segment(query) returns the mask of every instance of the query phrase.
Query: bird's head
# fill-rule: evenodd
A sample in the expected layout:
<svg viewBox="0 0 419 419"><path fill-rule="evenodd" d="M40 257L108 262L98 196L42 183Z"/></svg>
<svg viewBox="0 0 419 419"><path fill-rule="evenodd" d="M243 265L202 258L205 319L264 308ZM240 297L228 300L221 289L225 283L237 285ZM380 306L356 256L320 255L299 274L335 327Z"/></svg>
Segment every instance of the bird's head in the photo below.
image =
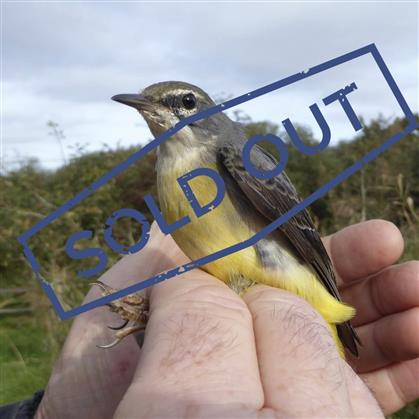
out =
<svg viewBox="0 0 419 419"><path fill-rule="evenodd" d="M198 87L185 82L171 81L156 83L142 90L139 94L120 94L112 97L113 100L127 105L137 109L144 118L154 136L158 136L168 129L176 125L182 119L190 116L215 105L213 101L203 90Z"/></svg>

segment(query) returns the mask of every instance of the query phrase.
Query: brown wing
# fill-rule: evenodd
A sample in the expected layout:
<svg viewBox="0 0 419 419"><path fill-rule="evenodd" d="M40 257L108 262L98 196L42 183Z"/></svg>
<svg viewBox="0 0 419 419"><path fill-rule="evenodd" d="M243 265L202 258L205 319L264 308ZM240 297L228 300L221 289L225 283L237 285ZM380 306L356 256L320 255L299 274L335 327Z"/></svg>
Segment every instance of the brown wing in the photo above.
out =
<svg viewBox="0 0 419 419"><path fill-rule="evenodd" d="M279 175L270 179L261 179L251 176L244 168L242 158L242 149L230 144L218 148L218 160L227 170L248 198L255 208L269 220L272 221L288 211L301 201L297 192L287 175L283 172ZM279 227L291 243L300 257L313 268L319 279L326 288L336 299L341 300L336 284L336 280L331 261L316 229L307 211L302 210L285 223ZM257 145L252 148L251 158L252 164L259 170L266 171L274 169L278 163L270 154ZM346 322L337 326L339 336L342 342L354 355L358 355L357 345L359 339L349 322Z"/></svg>

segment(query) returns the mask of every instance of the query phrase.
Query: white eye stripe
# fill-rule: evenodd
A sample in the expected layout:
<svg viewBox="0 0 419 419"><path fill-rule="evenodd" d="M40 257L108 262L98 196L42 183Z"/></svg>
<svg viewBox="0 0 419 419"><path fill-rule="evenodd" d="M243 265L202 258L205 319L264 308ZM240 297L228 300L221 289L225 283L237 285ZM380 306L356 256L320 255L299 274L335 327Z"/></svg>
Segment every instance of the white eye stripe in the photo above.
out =
<svg viewBox="0 0 419 419"><path fill-rule="evenodd" d="M199 93L195 91L191 91L190 89L176 89L166 93L163 98L165 99L170 96L176 96L174 97L183 96L187 94L192 94L198 99L205 100L204 96L203 96Z"/></svg>

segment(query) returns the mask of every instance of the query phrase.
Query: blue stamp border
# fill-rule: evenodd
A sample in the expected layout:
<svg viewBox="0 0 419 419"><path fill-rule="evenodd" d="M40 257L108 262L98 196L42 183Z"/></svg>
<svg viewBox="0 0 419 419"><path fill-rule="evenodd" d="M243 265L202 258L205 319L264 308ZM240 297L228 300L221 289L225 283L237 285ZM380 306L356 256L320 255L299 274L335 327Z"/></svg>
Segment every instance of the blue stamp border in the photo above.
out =
<svg viewBox="0 0 419 419"><path fill-rule="evenodd" d="M300 211L304 209L378 156L390 147L401 140L415 129L419 128L419 124L404 98L395 81L380 54L374 43L363 47L313 67L306 71L300 72L232 99L184 119L112 169L79 193L22 234L17 239L23 247L24 253L44 290L60 318L64 320L111 302L116 299L120 298L209 263L255 244L261 239L276 229ZM140 158L157 147L185 126L258 97L367 54L371 54L379 68L409 123L404 130L396 134L368 153L359 160L303 200L298 204L249 239L196 260L169 270L108 295L66 311L61 304L52 287L40 274L40 266L28 243L29 239L73 207L88 197L111 179L119 174Z"/></svg>

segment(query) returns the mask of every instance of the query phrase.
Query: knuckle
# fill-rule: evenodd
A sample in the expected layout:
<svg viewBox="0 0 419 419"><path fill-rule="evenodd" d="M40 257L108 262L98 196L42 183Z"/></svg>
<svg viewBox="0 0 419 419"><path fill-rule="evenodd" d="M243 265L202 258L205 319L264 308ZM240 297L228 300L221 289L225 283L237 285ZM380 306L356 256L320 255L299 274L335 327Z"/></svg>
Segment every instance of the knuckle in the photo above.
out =
<svg viewBox="0 0 419 419"><path fill-rule="evenodd" d="M195 367L199 370L206 369L209 363L230 356L240 350L241 336L242 330L251 331L251 316L244 302L236 295L227 288L222 287L218 284L201 285L199 286L191 286L177 293L164 304L157 305L151 315L149 320L155 324L157 344L164 350L159 362L160 372L175 379L179 372L188 374L196 371Z"/></svg>
<svg viewBox="0 0 419 419"><path fill-rule="evenodd" d="M256 290L252 294L249 299L247 299L248 304L252 311L253 317L255 319L260 316L266 316L266 313L271 314L268 316L274 320L296 321L303 318L317 320L321 319L320 314L305 300L296 295L282 289L266 287L264 286Z"/></svg>
<svg viewBox="0 0 419 419"><path fill-rule="evenodd" d="M414 338L413 340L415 348L415 355L418 356L419 354L419 339L417 339L418 335L417 332L419 329L419 307L414 307L411 311L412 319L412 323L414 326L413 330L415 330Z"/></svg>
<svg viewBox="0 0 419 419"><path fill-rule="evenodd" d="M410 261L405 263L405 268L408 272L406 274L409 278L419 285L419 261L417 260L413 260L415 261ZM419 297L419 292L418 295Z"/></svg>
<svg viewBox="0 0 419 419"><path fill-rule="evenodd" d="M189 287L182 289L179 293L174 293L171 299L163 306L161 305L153 307L155 311L166 311L181 313L199 314L204 312L211 313L222 318L226 318L231 317L232 320L251 320L251 316L247 307L243 300L229 289L219 284L204 284L200 283L195 285L191 283Z"/></svg>
<svg viewBox="0 0 419 419"><path fill-rule="evenodd" d="M306 354L311 357L318 356L320 353L322 358L332 358L339 355L338 354L330 332L329 327L322 317L308 302L297 296L288 292L281 290L264 287L255 291L254 295L250 298L248 303L255 322L259 322L273 331L273 333L279 334L282 346L280 350L287 353L294 353L301 348L301 352Z"/></svg>

